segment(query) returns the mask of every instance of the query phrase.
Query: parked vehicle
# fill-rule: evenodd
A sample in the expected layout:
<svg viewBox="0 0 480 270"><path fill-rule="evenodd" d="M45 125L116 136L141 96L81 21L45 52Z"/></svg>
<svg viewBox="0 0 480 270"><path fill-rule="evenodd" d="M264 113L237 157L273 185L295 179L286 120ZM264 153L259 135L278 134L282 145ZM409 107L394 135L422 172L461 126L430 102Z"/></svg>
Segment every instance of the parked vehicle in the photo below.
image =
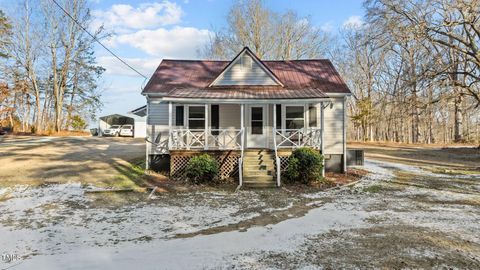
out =
<svg viewBox="0 0 480 270"><path fill-rule="evenodd" d="M103 132L103 136L115 136L115 137L119 136L121 127L120 125L113 125L109 128L104 130Z"/></svg>
<svg viewBox="0 0 480 270"><path fill-rule="evenodd" d="M132 137L134 136L133 129L133 125L123 125L120 130L120 136L128 136Z"/></svg>

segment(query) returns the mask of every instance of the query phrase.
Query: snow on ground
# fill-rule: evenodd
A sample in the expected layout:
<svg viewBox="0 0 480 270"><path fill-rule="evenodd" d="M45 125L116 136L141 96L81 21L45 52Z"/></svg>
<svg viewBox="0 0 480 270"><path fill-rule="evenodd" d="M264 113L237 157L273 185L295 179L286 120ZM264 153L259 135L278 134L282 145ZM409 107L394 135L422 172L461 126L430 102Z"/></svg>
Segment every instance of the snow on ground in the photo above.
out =
<svg viewBox="0 0 480 270"><path fill-rule="evenodd" d="M426 232L461 240L474 247L455 255L459 261L466 261L463 256L480 257L480 239L475 232L480 231L479 195L410 186L397 186L392 183L397 171L409 172L426 181L454 181L453 177L431 173L413 166L382 162L367 161L364 167L373 172L356 185L313 194L292 194L280 189L258 191L222 192L199 192L159 195L149 201L148 194L134 195L122 194L100 199L96 196L85 193L85 188L75 183L31 188L24 186L0 190L0 253L12 253L25 256L14 269L132 269L173 269L224 268L235 266L242 268L282 268L286 267L313 269L332 261L336 264L342 262L345 267L358 267L367 257L370 266L380 266L381 258L375 259L375 254L382 254L389 246L375 250L375 242L369 246L372 253L355 257L349 262L341 250L348 250L345 245L358 246L362 242L393 234L400 228L408 228L405 238L415 241L412 230L420 234ZM419 250L411 247L425 243L409 242L401 246L403 257L444 262L437 257L452 253L428 245ZM316 257L311 254L312 250L335 249L330 256ZM382 190L374 192L367 191L370 186L383 186ZM1 261L0 268L13 265ZM275 260L269 260L269 254L273 254ZM388 243L389 239L381 239L382 243Z"/></svg>

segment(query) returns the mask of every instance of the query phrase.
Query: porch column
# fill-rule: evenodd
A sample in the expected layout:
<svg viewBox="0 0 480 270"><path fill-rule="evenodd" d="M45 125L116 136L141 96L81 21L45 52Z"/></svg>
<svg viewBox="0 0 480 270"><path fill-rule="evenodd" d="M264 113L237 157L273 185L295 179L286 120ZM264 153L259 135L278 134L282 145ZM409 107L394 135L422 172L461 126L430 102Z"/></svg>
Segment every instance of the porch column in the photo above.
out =
<svg viewBox="0 0 480 270"><path fill-rule="evenodd" d="M304 123L305 131L308 127L309 129L309 104L307 103L305 104L304 105L304 113L305 125Z"/></svg>
<svg viewBox="0 0 480 270"><path fill-rule="evenodd" d="M320 117L321 133L321 150L323 158L322 163L322 177L325 177L325 156L324 137L324 104L322 101L320 105L321 110L320 113L321 113Z"/></svg>
<svg viewBox="0 0 480 270"><path fill-rule="evenodd" d="M276 129L277 118L276 111L276 105L278 104L273 104L273 121L272 125L274 132ZM275 136L275 134L277 133L273 132L273 136Z"/></svg>
<svg viewBox="0 0 480 270"><path fill-rule="evenodd" d="M169 151L171 149L171 145L172 129L173 107L172 102L169 102L168 105L168 125L169 129L168 140L168 147Z"/></svg>
<svg viewBox="0 0 480 270"><path fill-rule="evenodd" d="M205 104L204 106L205 110L205 124L204 139L205 137L204 144L205 142L204 149L207 150L208 150L208 138L210 133L209 130L209 114L208 116L209 108L209 104Z"/></svg>
<svg viewBox="0 0 480 270"><path fill-rule="evenodd" d="M240 119L241 121L241 129L243 129L243 132L241 140L242 140L242 148L244 148L245 140L245 135L244 135L246 131L245 128L244 122L244 118L245 108L244 110L245 105L243 104L241 104L241 111L240 109L241 115Z"/></svg>

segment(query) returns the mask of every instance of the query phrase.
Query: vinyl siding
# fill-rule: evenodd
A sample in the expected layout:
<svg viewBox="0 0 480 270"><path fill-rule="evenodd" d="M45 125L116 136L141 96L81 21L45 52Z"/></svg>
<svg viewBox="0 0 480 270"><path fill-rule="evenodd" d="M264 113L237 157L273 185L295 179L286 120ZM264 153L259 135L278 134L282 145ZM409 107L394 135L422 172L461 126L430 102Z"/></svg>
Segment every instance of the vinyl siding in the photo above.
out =
<svg viewBox="0 0 480 270"><path fill-rule="evenodd" d="M219 107L219 123L220 129L240 129L241 121L241 116L240 114L241 110L240 105L234 104L220 104Z"/></svg>
<svg viewBox="0 0 480 270"><path fill-rule="evenodd" d="M148 125L168 125L168 103L149 102L149 106L148 111L149 109L148 116Z"/></svg>
<svg viewBox="0 0 480 270"><path fill-rule="evenodd" d="M332 99L333 103L333 108L328 107L324 109L325 117L325 129L324 133L325 139L325 154L343 154L343 111L343 98ZM167 145L168 137L168 104L164 103L149 103L149 110L147 130L147 135L151 141ZM219 123L221 129L240 129L240 105L234 104L219 104L219 111L220 112ZM269 146L273 148L272 128L273 120L273 105L267 105L268 111L265 123L266 127L266 134ZM150 154L157 154L168 153L167 149L151 146ZM320 126L320 109L317 109L318 126ZM245 125L248 126L247 115L245 115ZM245 106L245 114L248 112L247 106ZM175 106L173 106L173 114L175 114Z"/></svg>
<svg viewBox="0 0 480 270"><path fill-rule="evenodd" d="M215 85L278 85L266 71L249 55L249 54L245 53L239 57L233 65L222 74L216 82Z"/></svg>
<svg viewBox="0 0 480 270"><path fill-rule="evenodd" d="M331 109L329 106L324 110L325 116L325 130L324 134L325 138L325 154L343 154L343 124L344 126L343 119L343 98L337 98L332 100L333 106Z"/></svg>
<svg viewBox="0 0 480 270"><path fill-rule="evenodd" d="M150 154L164 154L168 152L167 146L168 138L168 104L153 100L148 101L148 105L147 128L146 126L147 136L148 140L156 143L162 146L156 146L150 143L150 149L148 150Z"/></svg>

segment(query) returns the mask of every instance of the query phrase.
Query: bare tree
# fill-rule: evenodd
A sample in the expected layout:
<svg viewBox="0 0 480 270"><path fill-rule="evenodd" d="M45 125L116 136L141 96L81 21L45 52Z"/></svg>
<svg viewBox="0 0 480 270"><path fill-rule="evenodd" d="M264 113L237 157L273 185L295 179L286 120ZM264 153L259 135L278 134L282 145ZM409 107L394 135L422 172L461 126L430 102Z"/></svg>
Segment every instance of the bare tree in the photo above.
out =
<svg viewBox="0 0 480 270"><path fill-rule="evenodd" d="M277 13L267 8L262 0L249 0L245 1L238 1L231 8L227 17L227 28L216 32L201 54L210 58L227 59L232 57L246 45L259 57L263 59L290 59L317 58L325 54L327 46L327 35L318 28L312 25L309 17L301 18L294 12L290 10L283 14Z"/></svg>

